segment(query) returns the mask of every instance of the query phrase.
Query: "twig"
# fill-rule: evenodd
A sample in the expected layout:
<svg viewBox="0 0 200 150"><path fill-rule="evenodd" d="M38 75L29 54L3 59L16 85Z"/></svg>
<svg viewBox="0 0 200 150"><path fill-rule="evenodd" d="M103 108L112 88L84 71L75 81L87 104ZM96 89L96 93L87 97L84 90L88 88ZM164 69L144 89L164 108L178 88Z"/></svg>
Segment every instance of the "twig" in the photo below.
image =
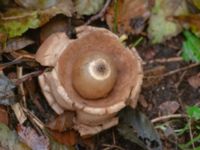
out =
<svg viewBox="0 0 200 150"><path fill-rule="evenodd" d="M36 71L25 75L21 78L15 81L14 80L15 85L17 85L21 84L21 83L26 81L27 80L32 78L33 77L38 76L44 72L40 70L38 71Z"/></svg>
<svg viewBox="0 0 200 150"><path fill-rule="evenodd" d="M20 85L19 83L18 93L19 91L19 93L22 97L23 104L25 108L27 108L26 101L25 93L24 88L24 86L22 82ZM21 67L17 67L17 77L20 78L22 77L23 73L23 68Z"/></svg>
<svg viewBox="0 0 200 150"><path fill-rule="evenodd" d="M194 67L196 67L200 65L199 63L195 63L195 64L188 65L188 66L176 69L166 73L162 75L151 76L145 77L149 79L150 78L156 78L160 77L161 78L169 76L177 73L183 71L190 69Z"/></svg>
<svg viewBox="0 0 200 150"><path fill-rule="evenodd" d="M11 62L0 64L0 70L2 70L7 67L14 65L19 64L22 62L21 59L23 57L19 57L17 58Z"/></svg>
<svg viewBox="0 0 200 150"><path fill-rule="evenodd" d="M39 120L41 119L39 119L31 112L27 109L23 107L22 108L23 110L26 114L31 122L34 126L38 132L38 134L39 132L41 136L43 134L42 131L44 130L44 126L45 126L43 122L41 121Z"/></svg>
<svg viewBox="0 0 200 150"><path fill-rule="evenodd" d="M35 59L35 57L27 54L20 56L15 59L11 62L0 64L0 70L4 70L2 69L9 67L13 65L16 65L21 63L23 58L34 59Z"/></svg>
<svg viewBox="0 0 200 150"><path fill-rule="evenodd" d="M154 123L166 120L170 119L181 118L187 118L187 115L181 114L170 114L172 115L161 116L151 120L151 123Z"/></svg>
<svg viewBox="0 0 200 150"><path fill-rule="evenodd" d="M92 22L100 18L105 14L106 10L109 5L111 1L112 0L107 0L101 11L95 15L90 18L84 25L88 25Z"/></svg>
<svg viewBox="0 0 200 150"><path fill-rule="evenodd" d="M143 65L157 63L167 63L181 61L183 60L182 57L173 57L169 58L164 58L151 60L143 63Z"/></svg>
<svg viewBox="0 0 200 150"><path fill-rule="evenodd" d="M182 75L181 75L179 80L175 85L176 88L178 89L179 86L183 80L183 77L184 79L186 72L187 74L187 70L185 71L184 71Z"/></svg>

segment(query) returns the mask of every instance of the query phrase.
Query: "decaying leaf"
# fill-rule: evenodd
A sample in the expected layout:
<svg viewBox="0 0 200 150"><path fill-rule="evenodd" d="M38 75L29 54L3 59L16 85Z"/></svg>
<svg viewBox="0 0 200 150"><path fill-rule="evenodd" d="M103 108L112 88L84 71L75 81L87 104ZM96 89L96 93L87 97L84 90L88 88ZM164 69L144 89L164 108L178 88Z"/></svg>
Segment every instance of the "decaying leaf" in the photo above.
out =
<svg viewBox="0 0 200 150"><path fill-rule="evenodd" d="M15 86L1 71L0 76L0 104L3 105L11 105L15 103L15 96L13 91L12 91L15 87Z"/></svg>
<svg viewBox="0 0 200 150"><path fill-rule="evenodd" d="M150 15L149 7L148 4L149 4L148 0L118 0L117 3L113 1L112 5L111 6L108 10L106 16L106 20L108 25L111 30L114 30L114 27L117 23L117 28L119 33L121 34L126 33L130 33L137 34L141 32L144 29L146 20L147 20Z"/></svg>
<svg viewBox="0 0 200 150"><path fill-rule="evenodd" d="M194 88L196 89L200 87L200 73L198 73L198 74L193 76L188 79L189 84Z"/></svg>
<svg viewBox="0 0 200 150"><path fill-rule="evenodd" d="M91 15L97 13L102 7L104 3L104 0L75 0L75 8L78 14L81 15Z"/></svg>
<svg viewBox="0 0 200 150"><path fill-rule="evenodd" d="M174 1L168 0L156 0L155 2L155 6L153 7L151 16L149 21L148 34L153 44L154 43L160 43L176 35L181 32L182 28L181 27L178 23L171 21L170 22L170 17L182 15L186 15L188 13L187 6L185 0L172 0Z"/></svg>
<svg viewBox="0 0 200 150"><path fill-rule="evenodd" d="M183 50L182 55L183 59L187 61L191 60L195 62L200 62L200 38L197 37L189 31L188 32L187 30L183 32L184 35L186 39L183 43L183 48L182 48Z"/></svg>
<svg viewBox="0 0 200 150"><path fill-rule="evenodd" d="M168 115L173 114L178 110L180 106L178 102L174 101L166 101L160 105L159 104L159 108L161 115Z"/></svg>
<svg viewBox="0 0 200 150"><path fill-rule="evenodd" d="M2 147L6 149L7 150L32 150L23 143L21 142L20 141L16 133L12 131L5 125L0 123L0 147Z"/></svg>
<svg viewBox="0 0 200 150"><path fill-rule="evenodd" d="M4 124L8 125L8 114L6 108L6 107L0 105L0 123L4 123Z"/></svg>
<svg viewBox="0 0 200 150"><path fill-rule="evenodd" d="M142 142L145 143L146 147L147 147L152 150L162 150L162 144L160 139L159 136L148 118L141 112L136 109L132 109L131 107L127 107L121 111L119 115L120 115L120 125L124 125L128 126L132 128L132 133L129 128L124 128L129 130L128 132L124 131L120 131L125 133L134 134L136 131L137 135ZM127 137L125 138L127 138L131 141L132 140ZM133 137L134 135L133 136L129 135L129 137Z"/></svg>
<svg viewBox="0 0 200 150"><path fill-rule="evenodd" d="M52 138L50 138L50 146L51 150L75 150L75 148L71 146L67 146L59 143Z"/></svg>
<svg viewBox="0 0 200 150"><path fill-rule="evenodd" d="M18 130L18 134L23 142L27 144L32 150L49 150L49 139L47 137L40 135L37 134L35 130L29 127L26 127L22 125L19 125L17 129Z"/></svg>
<svg viewBox="0 0 200 150"><path fill-rule="evenodd" d="M77 132L76 132L73 130L69 130L64 132L60 132L49 130L50 135L54 138L54 140L58 141L58 142L67 146L71 146L76 144L78 140L78 136Z"/></svg>
<svg viewBox="0 0 200 150"><path fill-rule="evenodd" d="M26 10L18 8L19 9L11 9L6 12L3 14L2 15L0 19L0 32L5 34L6 35L10 38L14 37L19 36L30 28L35 28L39 27L40 23L40 21L38 18L37 12L35 11Z"/></svg>
<svg viewBox="0 0 200 150"><path fill-rule="evenodd" d="M119 131L120 135L122 135L125 139L129 140L134 143L138 145L142 148L144 149L142 150L148 150L148 149L144 143L139 139L137 135L133 129L134 128L132 128L127 125L124 124L122 125L117 126L117 130Z"/></svg>
<svg viewBox="0 0 200 150"><path fill-rule="evenodd" d="M58 14L63 14L67 16L71 16L73 11L73 4L71 0L60 0L56 5L44 10L32 10L16 8L10 9L5 12L0 18L0 33L1 33L8 36L10 38L22 35L25 32L29 29L34 29L39 27L48 22L50 18L51 18Z"/></svg>
<svg viewBox="0 0 200 150"><path fill-rule="evenodd" d="M61 16L55 16L55 17L51 19L48 23L43 26L42 26L40 34L40 39L41 43L45 41L45 39L46 39L52 34L56 32L64 32L68 33L69 29L69 19L67 17Z"/></svg>
<svg viewBox="0 0 200 150"><path fill-rule="evenodd" d="M26 37L19 37L11 39L10 39L6 41L5 46L3 45L5 44L1 44L0 47L0 52L6 52L6 53L21 49L25 47L34 43L34 41Z"/></svg>
<svg viewBox="0 0 200 150"><path fill-rule="evenodd" d="M67 129L71 129L73 126L73 119L75 114L73 113L75 112L65 111L63 114L59 115L56 119L51 122L47 124L47 127L51 129L52 130L54 130L60 132L66 131Z"/></svg>
<svg viewBox="0 0 200 150"><path fill-rule="evenodd" d="M199 37L200 37L200 14L192 14L188 15L176 16L174 18L178 20L184 27L189 28L187 27L191 28L192 32Z"/></svg>

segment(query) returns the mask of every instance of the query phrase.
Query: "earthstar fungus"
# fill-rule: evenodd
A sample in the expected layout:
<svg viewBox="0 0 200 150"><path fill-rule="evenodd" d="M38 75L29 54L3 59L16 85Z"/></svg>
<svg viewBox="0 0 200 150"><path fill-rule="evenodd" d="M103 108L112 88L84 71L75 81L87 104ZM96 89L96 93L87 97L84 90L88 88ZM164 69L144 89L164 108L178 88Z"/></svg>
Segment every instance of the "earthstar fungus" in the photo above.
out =
<svg viewBox="0 0 200 150"><path fill-rule="evenodd" d="M119 41L118 37L107 29L88 26L77 27L77 39L69 39L64 32L55 33L45 40L39 49L36 54L36 59L41 65L54 67L51 71L45 72L39 76L39 82L43 92L49 104L56 113L60 114L67 110L74 111L77 117L73 118L74 124L73 128L79 131L82 136L92 135L118 124L118 118L116 114L123 108L128 105L134 108L136 107L137 101L141 86L143 76L141 60L134 48L132 49L125 48Z"/></svg>

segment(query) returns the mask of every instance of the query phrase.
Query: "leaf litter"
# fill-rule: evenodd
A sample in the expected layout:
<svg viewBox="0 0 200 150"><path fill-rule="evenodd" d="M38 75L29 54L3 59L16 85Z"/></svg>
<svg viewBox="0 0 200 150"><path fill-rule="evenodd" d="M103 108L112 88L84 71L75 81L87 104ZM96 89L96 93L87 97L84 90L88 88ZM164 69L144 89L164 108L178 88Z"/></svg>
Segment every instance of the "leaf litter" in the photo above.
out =
<svg viewBox="0 0 200 150"><path fill-rule="evenodd" d="M180 128L188 121L185 119L172 118L174 113L182 113L177 115L185 114L184 109L185 103L194 104L198 106L186 107L187 114L195 121L199 119L199 103L200 98L199 89L199 68L186 69L182 75L181 69L172 74L169 73L175 69L188 65L190 61L199 62L199 58L200 54L199 49L199 13L192 13L199 8L198 0L193 0L189 3L194 5L192 10L187 7L188 3L184 0L157 0L153 1L141 0L114 0L105 8L106 1L77 0L73 1L69 0L44 0L44 4L38 1L26 0L16 0L17 4L10 4L15 1L7 0L0 3L0 37L1 69L3 73L0 74L0 104L5 106L0 107L0 122L7 124L12 128L16 128L17 121L13 123L12 112L9 111L11 105L15 104L17 101L22 102L16 92L16 86L32 78L36 78L43 68L37 64L31 65L30 62L34 62L34 55L42 40L37 36L41 34L40 30L49 30L46 25L50 22L56 22L59 26L60 22L54 21L61 16L65 23L60 31L69 32L73 33L73 28L77 26L82 25L89 20L90 25L102 27L107 27L116 34L125 36L124 44L131 47L132 43L138 39L144 39L135 46L145 61L144 65L145 77L140 97L146 101L140 102L137 110L127 108L120 112L120 122L118 126L104 132L107 134L101 134L91 138L96 149L107 143L107 148L112 148L116 146L119 148L128 146L128 149L133 149L135 144L144 149L173 149L177 148L177 143L186 143L183 148L191 148L191 141L198 144L195 140L199 137L193 138L189 135L197 133L199 131L194 125L191 131L184 133L184 137L173 139L171 135L175 136L178 128L184 132L188 128ZM18 136L15 131L11 131L6 125L0 124L0 148L9 149L61 149L81 149L88 146L70 127L73 122L73 115L65 115L56 116L40 94L39 99L35 104L30 102L34 96L35 91L26 93L28 88L26 86L25 91L27 99L26 102L29 110L34 112L36 107L40 107L42 113L38 113L38 118L26 119L25 126L19 125L18 132ZM7 77L9 73L15 72L16 64L24 67L26 73L37 72L34 76L30 75L14 83ZM33 119L40 119L46 124L47 131L42 130L44 134L37 133L38 127L37 122ZM159 119L159 123L151 124L151 118ZM161 120L166 114L169 120ZM171 75L164 78L162 76L168 73ZM42 119L44 114L50 118ZM47 38L49 34L60 30L55 30L46 35ZM121 144L120 140L121 137L125 139ZM98 18L91 21L87 18ZM192 140L187 144L188 137ZM26 113L24 110L24 105L22 105L22 111ZM180 57L184 59L170 59ZM130 146L127 141L132 141ZM176 43L182 43L179 47ZM12 61L19 58L20 61ZM170 45L170 41L175 44ZM151 54L148 53L150 48ZM114 132L118 131L119 135Z"/></svg>

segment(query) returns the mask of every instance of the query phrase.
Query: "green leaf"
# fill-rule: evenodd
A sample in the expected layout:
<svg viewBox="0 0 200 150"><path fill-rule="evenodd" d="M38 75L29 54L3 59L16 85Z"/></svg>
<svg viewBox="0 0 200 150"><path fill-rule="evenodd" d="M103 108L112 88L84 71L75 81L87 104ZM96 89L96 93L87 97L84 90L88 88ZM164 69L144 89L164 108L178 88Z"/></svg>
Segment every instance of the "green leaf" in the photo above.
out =
<svg viewBox="0 0 200 150"><path fill-rule="evenodd" d="M195 35L190 32L186 30L186 31L183 32L184 35L186 39L183 43L183 49L182 47L183 51L182 56L184 60L188 61L191 60L195 62L200 62L200 38L196 37Z"/></svg>
<svg viewBox="0 0 200 150"><path fill-rule="evenodd" d="M9 19L10 17L5 18L5 21L4 19L0 20L0 32L2 32L8 34L8 37L13 38L11 37L19 36L30 28L34 29L35 28L39 27L40 23L40 22L37 16L37 12L35 11L31 12L26 17L14 16L16 18L10 19ZM25 14L25 12L23 11L21 11L21 16ZM21 10L15 10L19 12ZM15 13L15 11L12 12Z"/></svg>
<svg viewBox="0 0 200 150"><path fill-rule="evenodd" d="M187 107L187 110L186 111L190 118L191 118L197 121L200 120L200 107L196 106L191 106Z"/></svg>
<svg viewBox="0 0 200 150"><path fill-rule="evenodd" d="M76 10L79 15L91 15L96 13L103 7L104 1L105 0L76 0L75 2L75 6Z"/></svg>
<svg viewBox="0 0 200 150"><path fill-rule="evenodd" d="M48 22L49 20L50 19L58 14L63 14L67 16L71 16L73 11L73 4L71 0L59 0L57 4L47 9L42 10L38 9L39 10L33 10L18 8L12 8L8 9L5 13L1 14L0 19L0 36L5 35L9 38L14 38L12 37L20 36L29 29L34 29L39 27Z"/></svg>
<svg viewBox="0 0 200 150"><path fill-rule="evenodd" d="M185 1L186 0L172 0L174 1L168 0L156 0L155 3L155 5L152 10L151 16L149 22L148 31L148 35L153 43L160 43L176 35L181 32L182 28L181 27L178 23L171 21L169 18L173 16L179 15L183 15L188 13L187 7Z"/></svg>
<svg viewBox="0 0 200 150"><path fill-rule="evenodd" d="M12 131L5 125L1 123L0 124L0 147L2 147L9 150L31 150L31 149L21 142L20 141L16 133Z"/></svg>

